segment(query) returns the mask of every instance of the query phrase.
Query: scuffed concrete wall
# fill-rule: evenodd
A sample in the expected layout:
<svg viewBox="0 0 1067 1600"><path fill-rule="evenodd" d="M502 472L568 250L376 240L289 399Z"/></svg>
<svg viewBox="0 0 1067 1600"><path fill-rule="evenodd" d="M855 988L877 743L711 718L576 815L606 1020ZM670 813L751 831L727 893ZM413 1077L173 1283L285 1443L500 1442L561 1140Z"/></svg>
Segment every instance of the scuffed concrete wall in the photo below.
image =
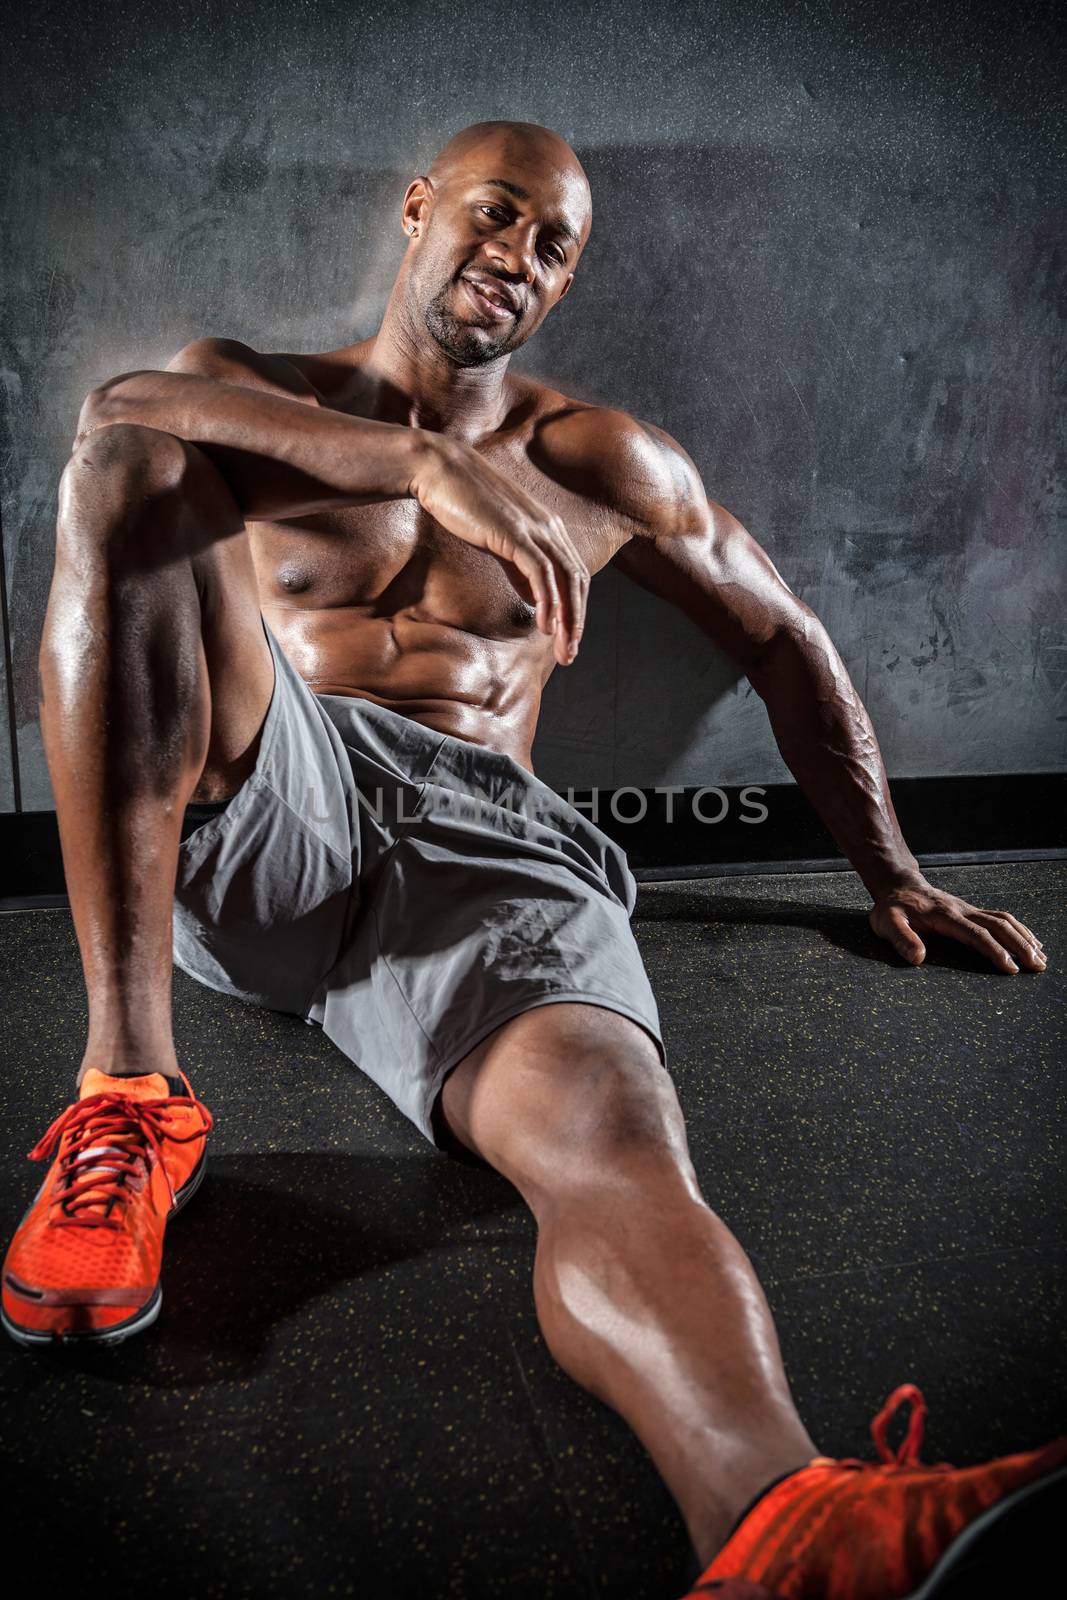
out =
<svg viewBox="0 0 1067 1600"><path fill-rule="evenodd" d="M741 519L831 631L872 714L891 776L1058 770L1065 759L1067 645L1063 632L1065 203L1053 11L901 4L887 16L867 6L694 5L527 8L470 4L148 4L122 0L98 11L47 3L11 24L0 368L6 398L3 503L23 805L52 806L37 724L36 657L51 571L56 488L84 391L109 373L164 363L183 342L211 332L270 349L324 349L374 332L404 246L396 220L405 185L456 128L489 116L519 117L551 125L574 144L594 184L594 231L571 294L514 362L570 392L620 406L669 430L696 460L709 494ZM696 627L610 569L595 581L587 639L577 665L550 680L535 761L552 785L770 782L787 776L760 702Z"/></svg>

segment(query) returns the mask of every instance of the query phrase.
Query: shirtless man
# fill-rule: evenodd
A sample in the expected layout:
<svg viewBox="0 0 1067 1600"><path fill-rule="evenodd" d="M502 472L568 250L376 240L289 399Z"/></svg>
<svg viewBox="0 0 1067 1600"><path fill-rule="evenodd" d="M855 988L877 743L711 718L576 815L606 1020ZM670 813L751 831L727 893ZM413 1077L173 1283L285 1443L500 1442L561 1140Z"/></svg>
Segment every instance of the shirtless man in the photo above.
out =
<svg viewBox="0 0 1067 1600"><path fill-rule="evenodd" d="M231 339L199 338L160 372L125 373L90 393L61 486L55 568L40 656L42 728L89 1001L89 1034L73 1101L32 1153L53 1163L4 1263L4 1327L24 1343L126 1337L157 1315L164 1222L199 1184L210 1115L179 1068L171 1030L171 956L208 984L322 1024L439 1147L491 1164L518 1188L538 1222L534 1293L543 1337L562 1368L628 1419L675 1497L705 1576L760 1580L734 1593L891 1600L954 1560L962 1531L1059 1474L1067 1443L960 1472L917 1464L923 1400L910 1385L892 1395L875 1431L903 1400L914 1406L908 1442L891 1464L839 1463L821 1455L794 1408L767 1303L743 1251L700 1194L647 983L628 925L636 890L623 853L565 801L533 820L505 804L504 787L550 801L530 762L541 692L555 666L573 662L583 632L590 576L610 562L684 611L741 668L765 702L782 754L872 894L872 928L916 965L929 932L963 941L1004 974L1045 967L1040 941L1009 912L979 909L928 884L900 834L872 727L828 635L743 527L707 496L690 456L658 427L508 373L509 359L568 292L591 226L590 186L563 139L533 123L493 122L462 130L405 192L401 214L407 249L377 335L323 355L261 354ZM425 798L438 777L449 799L484 798L476 828ZM181 841L186 804L215 801L218 814ZM360 802L366 781L387 798Z"/></svg>

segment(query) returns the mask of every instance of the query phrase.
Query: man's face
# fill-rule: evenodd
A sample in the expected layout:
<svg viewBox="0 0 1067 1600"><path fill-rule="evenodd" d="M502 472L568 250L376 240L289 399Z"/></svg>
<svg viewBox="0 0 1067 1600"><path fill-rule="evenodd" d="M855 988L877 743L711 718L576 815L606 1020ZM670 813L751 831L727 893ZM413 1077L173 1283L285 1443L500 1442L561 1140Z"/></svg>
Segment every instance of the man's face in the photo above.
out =
<svg viewBox="0 0 1067 1600"><path fill-rule="evenodd" d="M502 357L524 344L568 289L588 230L588 191L582 176L544 153L520 158L500 147L487 146L471 153L461 168L435 187L426 207L409 279L428 332L441 349L460 366L477 366Z"/></svg>

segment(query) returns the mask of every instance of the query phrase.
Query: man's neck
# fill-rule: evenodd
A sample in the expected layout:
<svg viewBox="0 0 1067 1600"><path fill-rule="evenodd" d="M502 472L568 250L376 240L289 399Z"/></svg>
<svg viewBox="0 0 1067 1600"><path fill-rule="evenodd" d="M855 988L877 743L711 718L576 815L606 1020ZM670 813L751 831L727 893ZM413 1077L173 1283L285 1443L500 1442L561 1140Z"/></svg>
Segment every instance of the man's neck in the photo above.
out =
<svg viewBox="0 0 1067 1600"><path fill-rule="evenodd" d="M461 366L447 356L425 330L416 333L391 304L362 364L362 376L372 387L369 398L375 418L439 432L471 443L498 430L510 406L507 372L510 357L504 356L480 366Z"/></svg>

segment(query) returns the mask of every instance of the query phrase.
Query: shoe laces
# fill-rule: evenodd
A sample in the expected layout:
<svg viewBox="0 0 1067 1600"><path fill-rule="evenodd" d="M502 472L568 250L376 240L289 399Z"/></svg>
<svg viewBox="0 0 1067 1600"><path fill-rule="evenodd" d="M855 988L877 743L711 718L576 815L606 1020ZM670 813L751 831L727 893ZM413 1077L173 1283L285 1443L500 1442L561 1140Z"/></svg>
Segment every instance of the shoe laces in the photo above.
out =
<svg viewBox="0 0 1067 1600"><path fill-rule="evenodd" d="M47 1160L65 1134L69 1136L63 1150L51 1199L50 1223L55 1226L122 1228L128 1199L143 1188L151 1165L161 1164L173 1204L174 1189L161 1157L164 1138L180 1144L206 1135L214 1123L210 1112L195 1096L173 1096L147 1101L134 1099L120 1091L107 1090L72 1103L53 1123L27 1156L32 1160ZM170 1107L197 1108L204 1124L184 1135L172 1131L173 1114Z"/></svg>
<svg viewBox="0 0 1067 1600"><path fill-rule="evenodd" d="M928 1464L919 1459L928 1408L922 1393L915 1384L906 1383L897 1387L890 1395L885 1404L872 1421L871 1435L880 1458L880 1470L906 1470L919 1468L929 1471L955 1471L954 1465L947 1462ZM890 1424L899 1408L905 1403L910 1405L909 1419L905 1438L895 1452L889 1444L887 1436ZM835 1461L839 1465L874 1468L876 1464L854 1458L845 1458Z"/></svg>

